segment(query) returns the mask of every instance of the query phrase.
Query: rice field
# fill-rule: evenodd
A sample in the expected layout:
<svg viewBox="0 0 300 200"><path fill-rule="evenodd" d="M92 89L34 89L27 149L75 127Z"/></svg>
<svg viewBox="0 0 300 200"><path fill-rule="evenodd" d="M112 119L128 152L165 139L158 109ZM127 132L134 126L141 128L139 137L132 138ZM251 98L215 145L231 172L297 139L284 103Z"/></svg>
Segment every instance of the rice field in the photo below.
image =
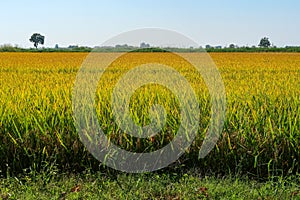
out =
<svg viewBox="0 0 300 200"><path fill-rule="evenodd" d="M159 85L152 84L141 87L135 92L131 98L130 114L136 124L145 125L149 123L148 110L153 103L159 103L165 107L167 114L167 121L160 134L150 138L139 139L125 134L114 122L111 109L111 93L119 78L130 69L137 65L142 64L152 59L170 65L187 78L196 93L201 112L197 136L192 145L181 159L181 162L197 166L205 171L212 171L218 173L236 173L251 174L259 177L264 176L294 174L299 172L300 125L300 54L296 53L214 53L210 54L220 72L226 89L227 103L226 117L223 131L214 149L203 159L198 159L199 150L208 127L210 116L210 101L209 94L203 80L192 67L175 59L167 53L129 53L123 58L113 63L104 74L99 83L95 103L99 122L106 135L112 142L129 151L137 152L154 151L164 146L174 137L180 124L179 107L177 98L167 89ZM79 138L75 128L72 112L72 91L77 72L88 53L0 53L0 170L1 174L18 173L28 170L39 170L54 163L62 170L82 170L86 168L98 169L99 163L84 147ZM197 56L191 52L188 56ZM107 56L113 55L106 52Z"/></svg>

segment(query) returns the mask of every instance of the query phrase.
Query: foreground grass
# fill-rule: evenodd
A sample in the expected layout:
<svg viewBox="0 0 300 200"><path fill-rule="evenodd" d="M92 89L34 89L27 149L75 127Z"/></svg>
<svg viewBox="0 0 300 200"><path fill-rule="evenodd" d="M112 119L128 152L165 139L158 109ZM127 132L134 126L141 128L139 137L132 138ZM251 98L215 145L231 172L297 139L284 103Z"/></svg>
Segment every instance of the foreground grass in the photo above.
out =
<svg viewBox="0 0 300 200"><path fill-rule="evenodd" d="M264 182L259 182L245 178L229 177L224 178L206 177L202 177L194 173L181 174L171 173L164 173L160 174L156 173L140 174L101 174L100 172L95 174L90 173L74 174L62 174L58 175L54 173L46 173L24 176L21 178L12 177L0 179L0 199L96 199L300 199L300 179L299 175L286 178L274 178Z"/></svg>

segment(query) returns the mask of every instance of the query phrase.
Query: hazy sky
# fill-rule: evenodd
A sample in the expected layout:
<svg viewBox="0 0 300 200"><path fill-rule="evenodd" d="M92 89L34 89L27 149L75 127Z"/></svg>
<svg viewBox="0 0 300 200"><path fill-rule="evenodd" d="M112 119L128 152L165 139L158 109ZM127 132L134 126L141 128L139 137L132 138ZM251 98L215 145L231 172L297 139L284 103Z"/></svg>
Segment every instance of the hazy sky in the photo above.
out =
<svg viewBox="0 0 300 200"><path fill-rule="evenodd" d="M34 31L45 35L45 46L53 48L56 43L60 46L76 45L93 46L99 45L108 39L120 33L136 29L149 27L173 30L190 37L200 45L204 46L207 44L224 46L233 43L240 45L257 45L262 37L267 36L276 46L295 45L300 46L300 0L294 0L104 0L18 0L9 0L0 2L0 44L16 44L22 47L29 47L33 45L28 40Z"/></svg>

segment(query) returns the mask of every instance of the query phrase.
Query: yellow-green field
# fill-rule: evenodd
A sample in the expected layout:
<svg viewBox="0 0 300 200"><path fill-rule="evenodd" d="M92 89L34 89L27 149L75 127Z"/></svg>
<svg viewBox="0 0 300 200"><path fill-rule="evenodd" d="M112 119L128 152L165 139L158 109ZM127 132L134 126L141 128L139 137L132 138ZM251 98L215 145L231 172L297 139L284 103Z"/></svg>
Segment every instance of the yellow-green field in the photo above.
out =
<svg viewBox="0 0 300 200"><path fill-rule="evenodd" d="M214 53L210 54L220 72L224 82L227 96L227 107L225 125L221 136L212 152L202 160L197 160L199 148L204 137L210 119L210 106L209 95L206 88L198 74L190 67L169 57L162 53L129 53L124 59L114 63L105 73L97 94L97 108L99 120L103 129L111 140L126 149L133 151L142 151L149 146L151 151L165 145L173 137L180 122L178 114L178 104L172 93L161 86L151 85L138 89L132 98L132 115L137 123L148 124L147 111L153 102L162 103L168 112L167 124L163 132L155 137L140 140L126 135L113 123L109 102L112 89L120 76L133 66L147 61L149 57L171 65L189 80L197 95L201 109L201 117L199 135L183 159L187 163L194 163L203 169L223 173L233 172L238 173L246 172L260 176L294 173L299 171L300 126L300 54L294 53ZM72 90L77 71L88 54L84 53L0 53L0 156L0 173L12 172L16 173L28 168L35 169L41 169L45 163L55 162L61 169L73 169L96 168L99 164L85 149L79 139L73 123L72 110Z"/></svg>

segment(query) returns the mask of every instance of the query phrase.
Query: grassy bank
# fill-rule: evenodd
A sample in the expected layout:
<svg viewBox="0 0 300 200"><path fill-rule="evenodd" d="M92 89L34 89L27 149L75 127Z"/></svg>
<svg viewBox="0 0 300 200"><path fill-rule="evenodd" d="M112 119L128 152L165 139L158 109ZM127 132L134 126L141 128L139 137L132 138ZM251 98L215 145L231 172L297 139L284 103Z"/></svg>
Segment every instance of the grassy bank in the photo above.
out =
<svg viewBox="0 0 300 200"><path fill-rule="evenodd" d="M84 172L80 174L56 174L54 170L52 173L30 174L17 178L12 178L0 179L1 188L0 189L0 199L61 199L139 199L234 199L279 199L300 199L299 176L291 176L288 178L283 178L277 177L264 182L255 181L242 176L234 177L226 177L202 176L195 172L191 172L182 174L170 173L130 174L122 174L118 173L117 175L109 174Z"/></svg>

